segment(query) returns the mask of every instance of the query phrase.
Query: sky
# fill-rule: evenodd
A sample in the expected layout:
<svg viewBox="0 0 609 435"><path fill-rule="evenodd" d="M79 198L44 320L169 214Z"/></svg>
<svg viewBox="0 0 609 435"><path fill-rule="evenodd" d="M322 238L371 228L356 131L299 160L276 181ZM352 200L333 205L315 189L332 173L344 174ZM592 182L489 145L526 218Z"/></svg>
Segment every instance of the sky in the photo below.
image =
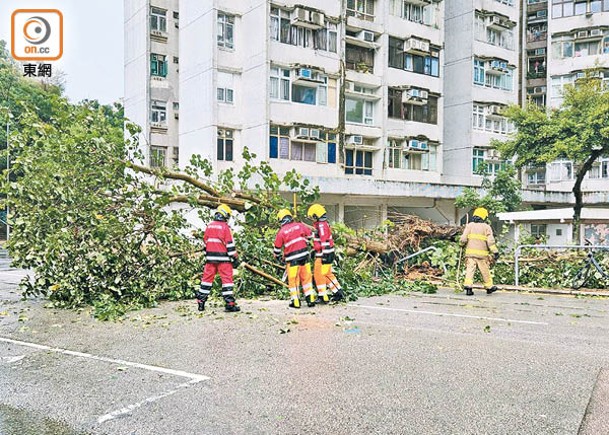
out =
<svg viewBox="0 0 609 435"><path fill-rule="evenodd" d="M73 103L85 99L96 99L103 103L111 103L123 97L124 93L123 79L124 39L123 20L124 22L123 0L0 0L0 39L6 40L10 48L11 14L16 9L60 9L64 18L64 54L60 60L52 62L54 71L57 67L66 74L66 94Z"/></svg>

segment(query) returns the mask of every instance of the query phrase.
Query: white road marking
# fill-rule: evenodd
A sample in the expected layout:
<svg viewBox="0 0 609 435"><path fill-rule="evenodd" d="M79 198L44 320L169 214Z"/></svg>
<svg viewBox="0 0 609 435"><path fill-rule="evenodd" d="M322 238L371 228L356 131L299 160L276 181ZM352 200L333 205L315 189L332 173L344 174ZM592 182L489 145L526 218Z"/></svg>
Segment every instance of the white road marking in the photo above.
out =
<svg viewBox="0 0 609 435"><path fill-rule="evenodd" d="M503 322L514 323L538 325L548 325L548 322L542 322L519 320L500 318L471 315L451 313L446 313L429 311L419 310L413 310L396 308L372 306L363 305L355 304L350 304L350 306L361 308L382 310L402 312L412 313L419 314L426 314L440 316L444 316L466 318L486 320L493 321L499 321Z"/></svg>
<svg viewBox="0 0 609 435"><path fill-rule="evenodd" d="M194 379L177 386L174 389L166 391L155 396L147 398L142 401L130 405L99 417L97 421L99 423L103 423L114 419L130 413L134 410L142 406L159 400L174 394L185 388L198 383L203 380Z"/></svg>
<svg viewBox="0 0 609 435"><path fill-rule="evenodd" d="M48 346L35 343L27 342L0 337L0 342L4 342L26 347L73 356L118 364L122 366L128 366L161 373L187 378L190 380L177 386L173 389L148 398L99 417L97 421L101 423L111 420L129 413L134 410L148 403L151 403L174 394L187 387L197 384L210 378L206 376L172 369L105 357Z"/></svg>
<svg viewBox="0 0 609 435"><path fill-rule="evenodd" d="M5 357L0 357L0 361L6 362L9 363L13 363L19 361L25 357L25 355L19 355L21 356Z"/></svg>
<svg viewBox="0 0 609 435"><path fill-rule="evenodd" d="M116 359L98 356L86 353L79 352L58 348L54 348L49 346L43 345L0 337L0 341L27 347L75 356L85 358L102 361L139 368L146 370L168 374L187 378L199 381L209 380L209 377L197 374L188 373L188 372L160 367Z"/></svg>

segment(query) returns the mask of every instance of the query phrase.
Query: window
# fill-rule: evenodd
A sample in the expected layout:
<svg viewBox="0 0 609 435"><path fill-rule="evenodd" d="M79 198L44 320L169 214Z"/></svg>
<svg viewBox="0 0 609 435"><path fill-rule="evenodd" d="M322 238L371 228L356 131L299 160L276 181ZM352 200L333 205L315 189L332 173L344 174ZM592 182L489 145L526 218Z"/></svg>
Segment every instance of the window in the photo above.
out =
<svg viewBox="0 0 609 435"><path fill-rule="evenodd" d="M429 55L421 55L406 53L404 51L404 41L399 39L390 37L389 40L389 66L395 68L401 69L421 74L429 75L435 77L439 77L439 68L440 64L439 59L439 49L431 48Z"/></svg>
<svg viewBox="0 0 609 435"><path fill-rule="evenodd" d="M179 64L179 57L174 56L173 59L173 63L175 64Z"/></svg>
<svg viewBox="0 0 609 435"><path fill-rule="evenodd" d="M218 132L217 143L217 159L225 161L233 161L234 130L232 130L219 128L217 134Z"/></svg>
<svg viewBox="0 0 609 435"><path fill-rule="evenodd" d="M318 50L322 50L337 53L337 24L329 22L328 21L323 29L310 29L292 25L289 11L275 7L271 7L271 28L270 30L271 40L302 47L309 47Z"/></svg>
<svg viewBox="0 0 609 435"><path fill-rule="evenodd" d="M374 0L347 0L347 10L346 12L348 17L351 16L364 20L370 21L374 21Z"/></svg>
<svg viewBox="0 0 609 435"><path fill-rule="evenodd" d="M550 182L556 182L569 180L573 180L573 163L569 161L556 161L548 164L548 177Z"/></svg>
<svg viewBox="0 0 609 435"><path fill-rule="evenodd" d="M394 139L390 139L387 146L388 167L396 169L406 169L408 166L408 159L404 152L403 146L401 141Z"/></svg>
<svg viewBox="0 0 609 435"><path fill-rule="evenodd" d="M277 67L271 67L270 88L270 98L289 101L290 99L290 70Z"/></svg>
<svg viewBox="0 0 609 435"><path fill-rule="evenodd" d="M575 80L575 75L569 74L567 75L552 77L551 82L551 87L552 91L551 94L552 104L558 106L562 100L563 96L563 92L566 86L574 84Z"/></svg>
<svg viewBox="0 0 609 435"><path fill-rule="evenodd" d="M164 167L166 158L166 148L157 146L151 146L150 153L150 167L155 168Z"/></svg>
<svg viewBox="0 0 609 435"><path fill-rule="evenodd" d="M346 44L345 59L347 69L354 70L365 73L369 72L372 73L374 68L374 50L368 48Z"/></svg>
<svg viewBox="0 0 609 435"><path fill-rule="evenodd" d="M473 174L477 174L480 170L481 166L485 164L485 153L484 149L478 148L473 148L472 153L472 172Z"/></svg>
<svg viewBox="0 0 609 435"><path fill-rule="evenodd" d="M437 144L431 144L427 142L427 149L424 153L417 149L410 152L407 146L410 141L419 142L419 141L412 139L403 142L396 139L390 139L387 148L387 164L388 168L430 171L437 171Z"/></svg>
<svg viewBox="0 0 609 435"><path fill-rule="evenodd" d="M345 152L345 174L372 175L373 161L373 151L368 151L352 149L347 149Z"/></svg>
<svg viewBox="0 0 609 435"><path fill-rule="evenodd" d="M474 58L474 84L483 85L485 84L485 61L478 59Z"/></svg>
<svg viewBox="0 0 609 435"><path fill-rule="evenodd" d="M317 73L313 73L314 77L319 83L312 82L294 83L292 85L292 101L299 103L312 105L327 106L328 84L328 80L327 76L324 76Z"/></svg>
<svg viewBox="0 0 609 435"><path fill-rule="evenodd" d="M290 138L290 128L286 127L270 126L270 147L269 157L273 158L314 162L321 163L336 163L336 134L329 133L312 128L306 128L308 131L317 130L319 138L315 137L303 138Z"/></svg>
<svg viewBox="0 0 609 435"><path fill-rule="evenodd" d="M527 42L531 42L544 41L547 39L547 23L540 23L536 24L527 26L527 30L526 32L527 38Z"/></svg>
<svg viewBox="0 0 609 435"><path fill-rule="evenodd" d="M435 22L436 11L437 7L433 4L428 5L424 5L411 0L391 0L390 7L390 14L400 17L409 21L429 26L433 26Z"/></svg>
<svg viewBox="0 0 609 435"><path fill-rule="evenodd" d="M152 100L151 105L151 122L159 124L165 124L167 117L167 103L163 101Z"/></svg>
<svg viewBox="0 0 609 435"><path fill-rule="evenodd" d="M603 11L609 11L609 0L552 0L552 14L553 18L567 17L575 15L583 15L589 13L597 13Z"/></svg>
<svg viewBox="0 0 609 435"><path fill-rule="evenodd" d="M475 18L475 39L486 43L504 48L510 50L514 50L515 48L513 30L505 28L503 30L499 30L493 27L490 27L491 20L496 20L498 16L490 15L486 15L476 11Z"/></svg>
<svg viewBox="0 0 609 435"><path fill-rule="evenodd" d="M151 30L163 32L166 32L167 28L166 27L166 15L167 11L156 7L151 7L150 18L150 24Z"/></svg>
<svg viewBox="0 0 609 435"><path fill-rule="evenodd" d="M227 88L217 88L217 100L221 102L224 102L228 104L233 104L234 100L234 94L233 89Z"/></svg>
<svg viewBox="0 0 609 435"><path fill-rule="evenodd" d="M426 101L424 100L413 101L412 103L407 102L403 102L403 94L410 91L394 88L388 88L388 117L406 120L431 124L437 124L438 106L438 97L434 96L428 96Z"/></svg>
<svg viewBox="0 0 609 435"><path fill-rule="evenodd" d="M536 239L541 238L545 238L547 235L547 225L545 224L531 224L531 236L535 237Z"/></svg>
<svg viewBox="0 0 609 435"><path fill-rule="evenodd" d="M350 98L346 98L345 101L346 121L359 124L372 125L374 120L373 118L374 110L374 102Z"/></svg>
<svg viewBox="0 0 609 435"><path fill-rule="evenodd" d="M166 56L152 53L151 56L151 75L158 77L167 77L167 65Z"/></svg>
<svg viewBox="0 0 609 435"><path fill-rule="evenodd" d="M545 184L546 180L546 171L545 166L541 167L537 167L527 170L527 181L528 185L541 185Z"/></svg>
<svg viewBox="0 0 609 435"><path fill-rule="evenodd" d="M234 46L234 16L229 15L219 12L218 11L217 28L217 40L218 46L232 49Z"/></svg>
<svg viewBox="0 0 609 435"><path fill-rule="evenodd" d="M476 130L504 135L512 132L514 128L512 123L502 116L492 112L494 109L494 105L486 105L474 103L472 113L472 126L474 130Z"/></svg>

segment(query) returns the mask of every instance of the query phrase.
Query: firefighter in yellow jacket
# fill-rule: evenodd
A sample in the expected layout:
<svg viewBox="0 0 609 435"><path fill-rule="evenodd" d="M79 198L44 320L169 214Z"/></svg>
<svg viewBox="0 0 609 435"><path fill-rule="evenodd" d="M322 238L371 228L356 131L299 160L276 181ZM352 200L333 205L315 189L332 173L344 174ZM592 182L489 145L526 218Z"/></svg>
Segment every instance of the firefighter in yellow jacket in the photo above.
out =
<svg viewBox="0 0 609 435"><path fill-rule="evenodd" d="M464 283L466 295L470 296L474 294L472 289L474 276L477 267L482 276L487 294L491 294L499 289L493 283L490 273L489 265L492 254L496 261L499 255L491 227L485 221L488 216L488 211L484 208L480 207L474 210L472 222L466 225L464 232L460 239L461 245L466 245L465 253L466 261L466 273Z"/></svg>

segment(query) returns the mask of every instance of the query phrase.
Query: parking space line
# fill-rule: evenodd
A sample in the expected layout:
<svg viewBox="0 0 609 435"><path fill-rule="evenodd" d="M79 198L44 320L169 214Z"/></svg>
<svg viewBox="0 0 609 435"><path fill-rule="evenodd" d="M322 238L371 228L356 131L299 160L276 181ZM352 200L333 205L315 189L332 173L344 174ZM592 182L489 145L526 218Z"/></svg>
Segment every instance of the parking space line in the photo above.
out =
<svg viewBox="0 0 609 435"><path fill-rule="evenodd" d="M425 314L439 316L466 318L513 323L537 325L548 325L548 322L543 322L520 320L510 319L491 317L461 314L436 312L421 310L413 310L396 308L372 306L356 304L350 304L350 306L361 308L391 311L419 314Z"/></svg>
<svg viewBox="0 0 609 435"><path fill-rule="evenodd" d="M125 366L129 366L151 371L173 375L199 381L209 380L210 378L204 375L194 374L183 371L171 369L128 361L110 358L79 352L58 348L54 348L49 346L28 342L20 341L2 337L0 337L0 342L5 342L27 347L74 356L112 363L119 364Z"/></svg>
<svg viewBox="0 0 609 435"><path fill-rule="evenodd" d="M100 361L138 368L150 371L172 375L189 379L189 381L181 384L172 389L130 405L101 416L97 420L98 423L102 423L130 413L134 410L146 404L154 402L174 394L185 388L210 379L212 378L206 376L168 368L144 364L123 360L99 356L87 353L52 347L35 343L21 341L3 337L0 337L0 342L4 342L26 347L73 356Z"/></svg>
<svg viewBox="0 0 609 435"><path fill-rule="evenodd" d="M174 394L185 388L203 381L201 380L194 379L187 382L180 384L173 389L145 399L139 402L132 404L99 417L97 420L98 423L103 423L114 419L130 413L134 410L142 406L159 400Z"/></svg>

